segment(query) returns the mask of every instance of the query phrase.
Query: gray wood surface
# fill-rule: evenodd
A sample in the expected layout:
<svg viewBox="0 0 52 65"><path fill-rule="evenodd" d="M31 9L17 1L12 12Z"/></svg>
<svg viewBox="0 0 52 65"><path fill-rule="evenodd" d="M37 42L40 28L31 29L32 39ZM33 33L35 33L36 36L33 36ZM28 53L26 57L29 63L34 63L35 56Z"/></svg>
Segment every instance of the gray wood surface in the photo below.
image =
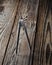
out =
<svg viewBox="0 0 52 65"><path fill-rule="evenodd" d="M52 8L51 6L51 2L49 5L50 0L48 3L47 0L2 0L2 1L0 0L0 65L52 65L52 15L51 11L52 13L51 8ZM19 41L18 48L16 47L17 45L18 34L19 28L19 23L20 21L24 21L21 23L23 23L22 26L24 23L27 30L28 37L27 39L27 36L25 32L25 30L23 26L21 27L20 32ZM29 38L30 43L31 47L31 49L30 51L29 41L28 43L28 38ZM30 57L30 52L31 52L31 56ZM16 51L17 49L17 53L16 55Z"/></svg>

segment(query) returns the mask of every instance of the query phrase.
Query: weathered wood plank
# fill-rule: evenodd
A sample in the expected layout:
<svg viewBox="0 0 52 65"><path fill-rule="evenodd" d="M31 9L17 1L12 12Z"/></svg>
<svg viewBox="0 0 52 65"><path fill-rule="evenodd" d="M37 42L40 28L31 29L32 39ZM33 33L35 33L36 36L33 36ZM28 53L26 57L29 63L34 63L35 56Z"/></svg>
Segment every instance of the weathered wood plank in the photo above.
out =
<svg viewBox="0 0 52 65"><path fill-rule="evenodd" d="M17 44L17 36L18 36L18 26L19 26L19 21L21 19L21 17L24 19L25 18L27 19L24 21L26 25L27 31L31 44L32 47L34 44L33 44L34 43L34 38L35 38L36 18L37 17L37 8L38 8L38 2L39 2L39 0L37 0L35 1L33 0L32 1L30 0L28 1L28 0L21 0L18 8L18 14L17 15L16 23L14 25L13 31L12 30L11 39L10 39L9 46L8 46L7 53L6 53L5 60L4 60L4 65L28 65L28 62L29 62L29 54L30 54L30 49L29 48L28 42L26 37L26 35L24 31L23 27L21 28L21 32L20 32L20 39L19 39L18 54L16 55L16 44ZM27 18L26 17L27 17ZM6 61L7 60L7 61Z"/></svg>
<svg viewBox="0 0 52 65"><path fill-rule="evenodd" d="M36 35L35 42L35 46L34 57L34 61L33 65L47 65L51 65L52 63L50 64L50 60L51 62L50 58L52 51L52 47L51 43L52 45L52 39L51 41L52 37L51 39L52 35L51 37L52 32L50 31L52 31L51 26L52 28L52 24L51 20L52 22L51 17L52 16L51 13L50 3L49 2L51 1L47 2L46 0L42 1L44 0L40 0L39 7L39 12L38 10L39 14L38 12L37 26ZM49 61L46 63L47 59ZM48 3L49 3L49 4L48 5ZM47 57L48 57L49 58L47 58Z"/></svg>
<svg viewBox="0 0 52 65"><path fill-rule="evenodd" d="M0 5L0 53L1 51L0 56L0 65L52 65L52 17L51 4L50 0L5 0L5 1L3 0L3 3L1 0ZM33 55L30 56L30 54L30 48L28 43L29 43L26 36L24 27L21 27L19 40L18 49L16 49L17 44L17 40L19 27L19 22L21 21L23 20L22 24L23 23L25 23L25 24L27 31L28 36L30 41L30 45L32 46L31 50L32 48L31 53ZM16 50L18 50L17 54L16 55ZM30 57L30 58L29 59L29 55ZM33 48L34 47L36 48ZM30 60L30 63L29 61Z"/></svg>
<svg viewBox="0 0 52 65"><path fill-rule="evenodd" d="M0 6L3 6L4 8L4 10L0 12L0 65L1 65L4 55L7 43L8 43L8 40L11 32L12 26L14 22L15 12L16 14L16 10L17 6L16 8L17 2L15 0L15 2L11 0L13 2L10 2L10 0L9 1L7 0L3 2Z"/></svg>

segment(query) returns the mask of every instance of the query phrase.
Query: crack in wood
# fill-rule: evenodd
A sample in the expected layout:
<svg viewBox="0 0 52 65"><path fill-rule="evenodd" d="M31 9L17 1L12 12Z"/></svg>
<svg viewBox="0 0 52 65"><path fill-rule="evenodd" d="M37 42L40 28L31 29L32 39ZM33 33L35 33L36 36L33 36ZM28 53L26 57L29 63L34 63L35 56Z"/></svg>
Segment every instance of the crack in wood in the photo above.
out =
<svg viewBox="0 0 52 65"><path fill-rule="evenodd" d="M49 60L50 54L50 47L48 43L46 50L46 65Z"/></svg>

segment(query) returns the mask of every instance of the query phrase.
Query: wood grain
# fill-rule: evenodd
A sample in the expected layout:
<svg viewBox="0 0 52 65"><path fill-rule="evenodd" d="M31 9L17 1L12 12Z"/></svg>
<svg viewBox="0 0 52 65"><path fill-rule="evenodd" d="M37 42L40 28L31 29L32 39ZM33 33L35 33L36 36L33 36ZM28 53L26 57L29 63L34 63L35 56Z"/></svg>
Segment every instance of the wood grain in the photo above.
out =
<svg viewBox="0 0 52 65"><path fill-rule="evenodd" d="M0 65L52 65L52 12L51 7L52 9L51 4L51 0L50 1L48 0L2 0L4 1L0 1ZM19 22L20 22L22 18L23 22L23 25L24 23L27 30L27 33L30 41L31 49L31 50L30 50L26 34L25 35L25 31L24 27L21 27L19 40L18 49L17 48L18 52L16 55L16 50L18 35L19 26ZM30 51L31 51L31 55L30 56Z"/></svg>
<svg viewBox="0 0 52 65"><path fill-rule="evenodd" d="M13 10L17 8L15 7L17 3L15 2L11 3L13 2L10 3L10 0L8 1L6 2L5 0L4 3L1 5L4 6L4 11L0 12L0 65L1 65L4 55L7 43L8 43L8 40L11 32L12 26L14 22L14 19L16 11L17 10Z"/></svg>
<svg viewBox="0 0 52 65"><path fill-rule="evenodd" d="M37 18L37 29L36 29L36 38L35 38L34 62L33 65L50 65L50 62L49 59L50 59L50 55L51 55L52 51L51 49L52 49L51 43L52 44L52 40L51 40L52 38L51 38L52 36L51 35L52 35L52 32L51 32L52 31L51 26L52 25L51 18L52 15L51 15L51 8L50 8L50 3L44 0L44 2L40 0L40 3L39 4L38 18ZM47 64L46 61L47 61ZM45 40L47 40L45 41ZM49 4L48 4L49 3ZM50 46L51 46L51 47ZM47 58L48 58L48 59ZM46 60L47 59L47 60ZM47 60L48 60L48 61ZM52 63L51 64L52 64Z"/></svg>
<svg viewBox="0 0 52 65"><path fill-rule="evenodd" d="M19 42L18 49L18 53L16 56L16 47L17 41L18 31L18 27L19 21L21 17L24 19L27 17L28 18L24 21L26 25L28 35L32 46L35 44L33 44L34 42L35 35L36 21L37 12L38 4L38 0L36 1L32 0L32 1L21 0L19 4L18 10L16 11L18 11L16 19L13 30L11 35L11 39L10 39L7 51L4 62L4 65L11 65L9 64L13 65L17 64L15 65L28 65L29 61L29 55L30 51L28 43L25 32L24 33L23 26L21 29ZM37 7L36 8L36 6L37 6ZM6 62L6 60L7 60L7 61Z"/></svg>

